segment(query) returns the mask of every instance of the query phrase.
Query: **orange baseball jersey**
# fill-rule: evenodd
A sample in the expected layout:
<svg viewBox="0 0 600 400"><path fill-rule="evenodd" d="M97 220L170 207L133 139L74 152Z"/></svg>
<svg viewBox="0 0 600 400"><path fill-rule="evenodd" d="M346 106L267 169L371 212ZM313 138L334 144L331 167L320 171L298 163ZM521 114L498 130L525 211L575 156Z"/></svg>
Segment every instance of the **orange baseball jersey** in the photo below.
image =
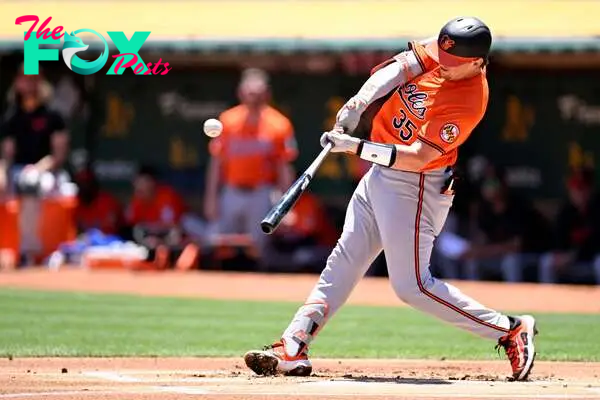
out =
<svg viewBox="0 0 600 400"><path fill-rule="evenodd" d="M101 191L92 203L88 204L79 203L76 210L76 220L79 227L84 230L95 228L100 230L106 234L116 234L119 228L119 224L122 222L122 211L119 202L110 194Z"/></svg>
<svg viewBox="0 0 600 400"><path fill-rule="evenodd" d="M273 184L277 181L278 165L283 161L293 161L297 156L297 151L295 137L292 125L288 118L270 106L264 107L257 124L251 124L248 120L248 108L243 105L238 105L222 113L220 119L223 125L223 131L221 135L210 142L209 149L211 155L220 158L222 169L222 176L226 184L253 188L263 184Z"/></svg>
<svg viewBox="0 0 600 400"><path fill-rule="evenodd" d="M394 91L383 103L373 118L371 128L371 140L375 142L411 145L418 139L425 144L431 146L440 152L439 156L424 167L423 171L436 169L455 164L457 157L457 149L468 137L484 116L487 106L489 92L485 69L475 77L458 81L445 80L440 75L439 65L427 52L424 43L412 42L410 45L425 72ZM390 60L373 68L372 73L389 63ZM398 61L402 62L401 56L397 56Z"/></svg>
<svg viewBox="0 0 600 400"><path fill-rule="evenodd" d="M134 195L127 211L127 221L133 225L142 223L151 224L174 224L178 223L184 211L184 203L179 194L171 188L167 186L159 185L156 194L151 201L145 201L139 198Z"/></svg>

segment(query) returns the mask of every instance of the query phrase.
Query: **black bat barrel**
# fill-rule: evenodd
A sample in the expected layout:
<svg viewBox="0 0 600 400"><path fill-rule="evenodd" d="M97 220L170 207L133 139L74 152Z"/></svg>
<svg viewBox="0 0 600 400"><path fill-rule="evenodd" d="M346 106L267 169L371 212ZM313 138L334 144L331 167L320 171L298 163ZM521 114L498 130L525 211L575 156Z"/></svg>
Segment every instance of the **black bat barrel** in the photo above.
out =
<svg viewBox="0 0 600 400"><path fill-rule="evenodd" d="M299 177L272 208L265 218L261 222L261 228L264 233L271 234L279 225L282 220L292 208L298 200L310 182L310 176L304 174Z"/></svg>

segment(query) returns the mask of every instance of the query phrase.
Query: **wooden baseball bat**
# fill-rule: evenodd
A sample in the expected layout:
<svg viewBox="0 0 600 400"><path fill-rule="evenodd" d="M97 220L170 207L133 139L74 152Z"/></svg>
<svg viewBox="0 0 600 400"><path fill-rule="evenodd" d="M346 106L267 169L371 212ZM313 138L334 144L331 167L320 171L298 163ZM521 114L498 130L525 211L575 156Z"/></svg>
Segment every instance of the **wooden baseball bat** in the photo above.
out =
<svg viewBox="0 0 600 400"><path fill-rule="evenodd" d="M333 147L332 142L327 144L306 170L303 173L290 187L282 196L279 201L275 204L265 218L261 222L261 229L266 234L270 234L274 232L282 220L293 207L307 187L318 169Z"/></svg>

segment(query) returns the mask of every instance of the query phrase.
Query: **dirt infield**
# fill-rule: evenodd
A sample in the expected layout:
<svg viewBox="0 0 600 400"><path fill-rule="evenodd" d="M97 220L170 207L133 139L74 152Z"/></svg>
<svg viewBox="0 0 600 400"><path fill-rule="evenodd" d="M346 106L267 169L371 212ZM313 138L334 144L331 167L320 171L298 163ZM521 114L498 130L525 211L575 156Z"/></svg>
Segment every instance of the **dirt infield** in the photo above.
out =
<svg viewBox="0 0 600 400"><path fill-rule="evenodd" d="M276 377L260 377L248 373L240 359L199 359L193 358L175 359L163 358L47 359L0 360L0 399L34 398L39 399L125 399L132 400L189 398L193 396L204 399L258 399L355 398L436 399L448 398L469 399L600 399L600 366L586 363L540 363L536 367L535 381L521 383L507 382L504 377L507 365L503 362L447 362L384 360L315 360L316 374L306 378Z"/></svg>
<svg viewBox="0 0 600 400"><path fill-rule="evenodd" d="M314 360L315 375L305 378L276 377L272 378L259 377L246 370L241 359L190 358L28 358L26 359L0 360L0 399L125 399L129 400L197 398L206 399L300 399L311 398L444 399L600 399L600 363L563 363L537 362L531 381L521 383L507 382L505 377L509 368L506 361L488 362L378 360ZM0 286L50 290L125 293L145 295L218 298L303 301L315 280L316 276L268 275L207 272L189 273L147 273L70 271L48 272L40 269L0 273ZM515 285L456 282L460 289L491 306L514 311L523 310L600 313L600 288L590 287ZM401 306L385 279L368 278L361 282L351 298L349 303L371 305Z"/></svg>

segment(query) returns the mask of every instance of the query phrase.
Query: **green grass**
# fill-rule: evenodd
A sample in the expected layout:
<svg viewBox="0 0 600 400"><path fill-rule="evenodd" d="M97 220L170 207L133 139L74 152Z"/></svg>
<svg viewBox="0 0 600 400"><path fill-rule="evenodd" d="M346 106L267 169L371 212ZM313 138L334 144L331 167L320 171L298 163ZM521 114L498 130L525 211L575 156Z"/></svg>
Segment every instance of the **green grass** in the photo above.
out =
<svg viewBox="0 0 600 400"><path fill-rule="evenodd" d="M204 300L28 291L1 289L0 294L0 356L241 356L245 351L267 344L280 335L299 304ZM492 342L462 331L412 309L407 308L346 306L335 316L321 333L311 350L312 356L347 358L360 357L395 358L499 359ZM539 359L552 360L579 360L600 361L600 315L537 314L540 332L537 343Z"/></svg>

